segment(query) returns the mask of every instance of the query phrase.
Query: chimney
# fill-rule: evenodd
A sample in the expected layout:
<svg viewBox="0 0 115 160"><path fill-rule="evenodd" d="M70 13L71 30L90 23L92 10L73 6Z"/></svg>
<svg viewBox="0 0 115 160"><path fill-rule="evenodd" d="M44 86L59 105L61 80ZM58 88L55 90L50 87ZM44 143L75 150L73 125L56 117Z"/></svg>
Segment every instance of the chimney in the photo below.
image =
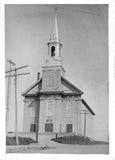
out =
<svg viewBox="0 0 115 160"><path fill-rule="evenodd" d="M40 78L40 73L38 71L37 75L37 79L39 82Z"/></svg>

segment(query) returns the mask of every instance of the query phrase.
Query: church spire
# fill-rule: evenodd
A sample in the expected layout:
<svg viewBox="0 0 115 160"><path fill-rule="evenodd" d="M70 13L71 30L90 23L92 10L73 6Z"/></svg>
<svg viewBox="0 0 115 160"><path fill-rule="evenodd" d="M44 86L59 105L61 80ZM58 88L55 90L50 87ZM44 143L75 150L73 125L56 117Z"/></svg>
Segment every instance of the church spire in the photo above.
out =
<svg viewBox="0 0 115 160"><path fill-rule="evenodd" d="M61 52L60 54L62 45L59 39L58 26L57 19L57 15L55 15L55 18L53 27L50 37L48 44L47 42L48 48L48 56L46 61L46 65L56 66L57 65L62 65L62 63Z"/></svg>
<svg viewBox="0 0 115 160"><path fill-rule="evenodd" d="M49 41L51 41L54 42L52 41L59 42L59 37L58 28L57 15L57 13L55 16L55 20L52 32L51 33Z"/></svg>

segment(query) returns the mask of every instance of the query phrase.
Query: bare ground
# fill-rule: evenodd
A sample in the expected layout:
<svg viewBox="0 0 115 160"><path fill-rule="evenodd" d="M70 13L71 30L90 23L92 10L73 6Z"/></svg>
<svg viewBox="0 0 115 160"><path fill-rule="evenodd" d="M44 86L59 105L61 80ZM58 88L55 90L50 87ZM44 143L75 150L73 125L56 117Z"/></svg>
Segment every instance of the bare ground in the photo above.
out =
<svg viewBox="0 0 115 160"><path fill-rule="evenodd" d="M39 143L32 144L28 145L11 146L7 146L6 149L7 153L45 153L50 154L48 153L57 154L109 154L109 144L90 145L81 145L61 144L50 140L53 138L55 138L55 136L53 135L39 135ZM35 135L31 135L31 138L35 138ZM30 136L29 134L28 136Z"/></svg>

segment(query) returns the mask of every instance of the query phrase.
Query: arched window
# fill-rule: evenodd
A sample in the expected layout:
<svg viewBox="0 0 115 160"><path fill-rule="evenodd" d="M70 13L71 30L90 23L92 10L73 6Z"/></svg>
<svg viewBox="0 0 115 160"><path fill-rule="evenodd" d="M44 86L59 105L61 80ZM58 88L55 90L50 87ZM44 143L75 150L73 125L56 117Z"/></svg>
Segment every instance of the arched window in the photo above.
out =
<svg viewBox="0 0 115 160"><path fill-rule="evenodd" d="M51 49L51 57L55 56L55 46L52 46Z"/></svg>

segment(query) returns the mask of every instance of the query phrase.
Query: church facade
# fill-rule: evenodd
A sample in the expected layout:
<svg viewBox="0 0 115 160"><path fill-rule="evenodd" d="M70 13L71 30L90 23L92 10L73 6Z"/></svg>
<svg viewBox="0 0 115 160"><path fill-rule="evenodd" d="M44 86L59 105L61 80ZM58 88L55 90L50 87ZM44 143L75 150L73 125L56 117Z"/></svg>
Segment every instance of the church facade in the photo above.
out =
<svg viewBox="0 0 115 160"><path fill-rule="evenodd" d="M91 108L81 96L85 93L78 88L70 82L65 78L65 71L62 64L61 51L62 45L60 41L58 31L57 16L55 16L55 22L50 37L48 44L47 42L48 48L48 55L44 66L42 66L42 76L41 78L39 72L38 74L37 81L21 95L25 96L24 97L24 112L23 131L26 132L35 132L36 130L40 133L74 133L82 135L84 134L84 126L85 128L86 134L91 134L92 130L93 117L95 114ZM87 122L86 119L86 115L81 113L84 113L84 111L88 113L87 116ZM87 123L87 128L86 126Z"/></svg>

